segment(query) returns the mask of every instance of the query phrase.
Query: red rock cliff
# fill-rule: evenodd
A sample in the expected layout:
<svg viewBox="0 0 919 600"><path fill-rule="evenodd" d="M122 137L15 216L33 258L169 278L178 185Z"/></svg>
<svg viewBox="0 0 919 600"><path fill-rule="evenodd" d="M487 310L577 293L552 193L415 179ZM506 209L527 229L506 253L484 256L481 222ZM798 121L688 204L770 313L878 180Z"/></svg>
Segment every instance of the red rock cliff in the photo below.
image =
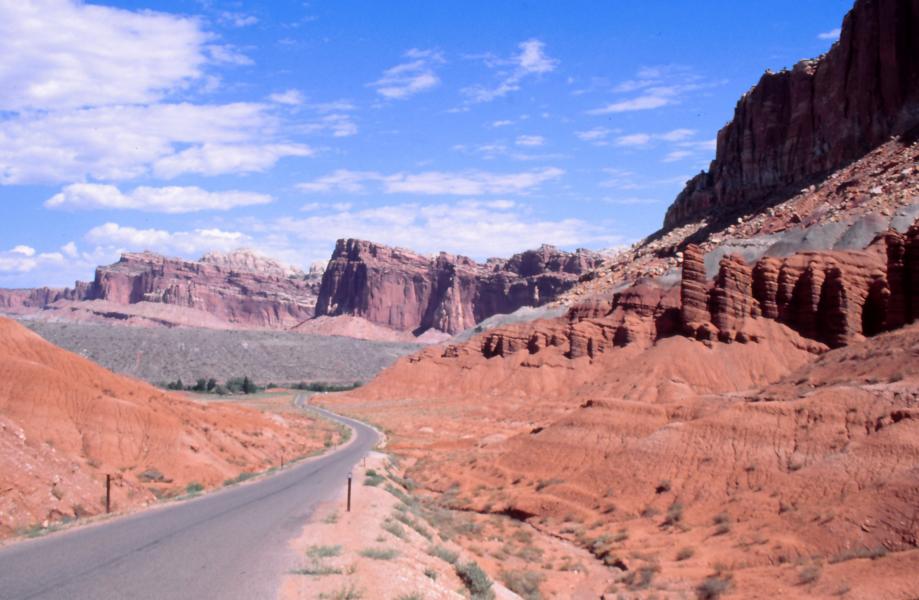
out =
<svg viewBox="0 0 919 600"><path fill-rule="evenodd" d="M442 253L433 259L403 249L393 248L365 241L351 239L338 241L322 281L316 307L316 315L356 315L375 323L406 331L420 332L431 328L450 333L459 332L494 314L508 313L524 306L536 306L552 300L575 283L580 275L599 264L599 256L586 250L568 253L546 246L516 255L508 260L492 259L481 265L469 258Z"/></svg>
<svg viewBox="0 0 919 600"><path fill-rule="evenodd" d="M197 261L168 258L152 253L126 253L114 264L97 268L94 280L89 283L79 281L73 289L0 290L0 310L14 314L34 312L47 308L62 300L84 301L103 300L118 305L128 305L143 302L158 303L201 310L211 314L231 326L281 328L294 325L312 316L319 282L318 273L307 274L246 251L239 251L228 254L210 254Z"/></svg>
<svg viewBox="0 0 919 600"><path fill-rule="evenodd" d="M664 229L670 229L684 223L742 208L754 208L769 200L770 195L798 189L805 181L827 174L859 158L894 135L905 133L919 124L919 0L858 0L843 22L840 39L828 53L816 59L799 62L791 71L769 72L737 103L733 119L718 133L716 156L709 169L690 180L665 215Z"/></svg>

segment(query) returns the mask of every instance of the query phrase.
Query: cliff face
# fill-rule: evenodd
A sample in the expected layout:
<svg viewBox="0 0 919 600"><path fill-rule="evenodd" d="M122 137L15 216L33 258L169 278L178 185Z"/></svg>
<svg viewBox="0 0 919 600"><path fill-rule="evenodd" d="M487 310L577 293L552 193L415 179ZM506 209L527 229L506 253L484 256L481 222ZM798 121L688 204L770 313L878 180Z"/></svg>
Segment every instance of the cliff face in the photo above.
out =
<svg viewBox="0 0 919 600"><path fill-rule="evenodd" d="M919 220L904 234L891 230L862 251L801 252L785 258L764 257L751 266L734 254L723 257L715 281L706 280L702 252L694 245L688 245L683 256L681 284L667 288L653 282L640 281L613 296L609 301L598 300L571 308L566 319L547 320L496 329L461 346L448 346L442 356L453 357L471 353L486 357L507 356L526 350L533 355L548 347L560 348L567 358L591 357L620 346L649 347L662 338L682 334L711 344L717 342L759 342L769 330L766 321L777 321L801 336L798 346L809 351L841 347L919 319Z"/></svg>
<svg viewBox="0 0 919 600"><path fill-rule="evenodd" d="M742 208L754 209L773 194L796 189L809 180L829 173L864 155L893 136L908 132L919 124L919 0L858 0L843 22L840 39L827 54L817 59L798 62L791 71L769 72L738 102L733 119L718 133L716 157L708 170L691 179L665 215L664 229L670 229L688 222Z"/></svg>
<svg viewBox="0 0 919 600"><path fill-rule="evenodd" d="M323 278L316 306L316 316L356 315L372 322L405 331L420 332L431 328L450 333L459 332L494 314L508 313L524 306L536 306L552 300L573 285L580 275L599 264L599 255L583 250L567 254L549 246L515 255L508 260L492 259L481 265L469 258L442 253L433 259L406 250L388 247L365 241L350 239L339 240Z"/></svg>
<svg viewBox="0 0 919 600"><path fill-rule="evenodd" d="M264 328L281 328L294 325L312 316L319 282L319 272L308 274L246 251L238 251L227 255L211 254L196 262L164 257L153 253L125 253L117 263L97 268L93 282L78 282L73 289L0 290L0 309L13 314L26 314L57 307L60 301L105 301L107 307L147 303L199 310L215 317L214 321L233 326Z"/></svg>

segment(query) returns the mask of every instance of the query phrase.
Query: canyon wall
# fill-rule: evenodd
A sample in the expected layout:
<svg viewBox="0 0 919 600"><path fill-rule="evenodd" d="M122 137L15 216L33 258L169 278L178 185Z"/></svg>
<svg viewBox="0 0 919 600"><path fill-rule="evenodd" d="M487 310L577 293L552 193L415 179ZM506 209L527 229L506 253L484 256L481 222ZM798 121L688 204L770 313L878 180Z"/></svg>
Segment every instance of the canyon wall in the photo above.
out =
<svg viewBox="0 0 919 600"><path fill-rule="evenodd" d="M321 274L316 270L308 274L247 251L237 251L229 254L208 254L198 261L169 258L149 252L123 254L119 261L111 265L98 267L93 282L79 282L71 289L0 290L0 310L10 314L25 315L48 309L90 301L104 301L106 307L136 305L143 303L198 310L215 317L214 321L233 326L263 328L286 328L312 317Z"/></svg>
<svg viewBox="0 0 919 600"><path fill-rule="evenodd" d="M596 267L600 261L599 255L585 250L569 253L547 246L515 255L508 260L490 259L482 265L469 258L442 253L431 258L407 250L389 247L362 240L347 239L338 241L323 278L316 306L316 316L354 315L391 328L419 333L430 328L455 334L492 315L512 312L524 306L538 306L554 299L576 283L580 275Z"/></svg>
<svg viewBox="0 0 919 600"><path fill-rule="evenodd" d="M594 357L613 348L634 345L645 349L664 337L680 334L706 342L758 342L775 330L766 322L779 322L801 338L795 344L810 351L844 346L882 332L896 329L919 318L919 220L904 235L892 230L878 237L865 251L801 252L785 258L765 257L750 266L734 254L723 257L714 282L705 278L704 255L696 245L689 245L682 256L682 278L679 285L667 286L652 280L641 280L606 300L596 300L573 307L566 317L498 328L464 345L446 346L443 357L456 357L467 353L480 354L487 358L510 355L525 349L532 355L549 346L560 348L567 358Z"/></svg>
<svg viewBox="0 0 919 600"><path fill-rule="evenodd" d="M793 191L854 161L895 135L915 136L919 120L919 0L858 0L843 22L839 41L822 57L797 63L790 71L768 72L738 101L733 119L718 133L716 156L709 169L690 180L665 214L665 230L706 217L711 218L740 209L754 210L770 200L770 195Z"/></svg>

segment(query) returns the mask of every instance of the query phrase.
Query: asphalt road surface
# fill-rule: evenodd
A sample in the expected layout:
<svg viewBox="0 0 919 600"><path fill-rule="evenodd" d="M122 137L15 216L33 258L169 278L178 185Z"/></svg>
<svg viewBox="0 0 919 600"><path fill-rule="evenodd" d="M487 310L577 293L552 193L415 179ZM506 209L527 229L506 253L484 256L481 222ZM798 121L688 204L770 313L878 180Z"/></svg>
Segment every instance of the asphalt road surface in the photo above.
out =
<svg viewBox="0 0 919 600"><path fill-rule="evenodd" d="M329 417L352 426L357 434L349 445L320 458L294 466L266 478L214 492L192 500L159 506L139 513L14 544L0 550L0 597L4 600L48 599L75 600L138 599L234 599L257 600L276 597L283 575L301 564L287 544L299 534L317 503L332 498L346 481L349 470L376 444L377 432L360 422L326 413ZM355 507L359 506L359 494L355 494Z"/></svg>

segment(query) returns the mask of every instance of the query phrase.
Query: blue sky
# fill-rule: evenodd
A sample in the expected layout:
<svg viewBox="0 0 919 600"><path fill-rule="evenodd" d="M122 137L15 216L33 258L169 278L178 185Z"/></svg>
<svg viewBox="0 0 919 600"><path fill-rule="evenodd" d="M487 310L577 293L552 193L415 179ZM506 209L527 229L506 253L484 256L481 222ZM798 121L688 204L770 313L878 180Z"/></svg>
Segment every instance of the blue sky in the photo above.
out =
<svg viewBox="0 0 919 600"><path fill-rule="evenodd" d="M731 117L736 100L768 69L777 70L828 50L852 0L776 0L766 3L698 1L440 2L367 1L173 2L151 0L81 3L68 0L0 0L0 287L63 285L91 277L95 265L113 262L123 250L149 250L193 259L208 251L247 247L302 267L327 258L337 237L359 237L427 252L442 250L476 257L503 256L543 243L599 249L630 243L654 231L683 182L713 159L715 133Z"/></svg>

